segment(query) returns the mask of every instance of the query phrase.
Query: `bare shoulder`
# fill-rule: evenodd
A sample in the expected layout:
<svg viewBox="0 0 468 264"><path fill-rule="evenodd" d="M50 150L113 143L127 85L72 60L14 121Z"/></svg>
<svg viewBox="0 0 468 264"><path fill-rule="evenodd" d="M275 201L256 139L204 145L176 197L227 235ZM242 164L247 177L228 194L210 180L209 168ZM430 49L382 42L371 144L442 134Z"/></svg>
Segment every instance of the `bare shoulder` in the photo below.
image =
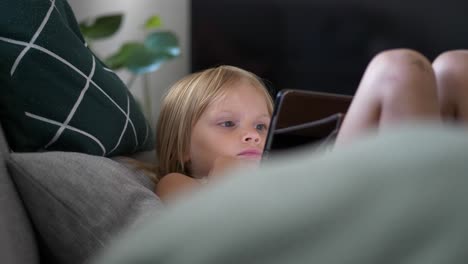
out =
<svg viewBox="0 0 468 264"><path fill-rule="evenodd" d="M169 173L160 179L156 186L156 194L164 201L173 196L179 193L184 191L188 191L197 187L201 184L195 179L186 175L179 173Z"/></svg>
<svg viewBox="0 0 468 264"><path fill-rule="evenodd" d="M189 184L198 182L195 179L184 174L178 173L170 173L166 175L158 182L158 185L170 185L177 184L175 185L182 184Z"/></svg>

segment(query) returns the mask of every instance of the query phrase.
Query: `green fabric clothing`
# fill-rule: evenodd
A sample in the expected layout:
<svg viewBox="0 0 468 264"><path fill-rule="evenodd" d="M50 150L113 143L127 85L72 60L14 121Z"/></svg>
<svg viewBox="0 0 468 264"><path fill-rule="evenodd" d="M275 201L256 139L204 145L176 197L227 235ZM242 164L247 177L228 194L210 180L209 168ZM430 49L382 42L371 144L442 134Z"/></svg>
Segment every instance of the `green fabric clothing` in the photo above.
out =
<svg viewBox="0 0 468 264"><path fill-rule="evenodd" d="M468 263L468 128L441 127L429 124L422 125L390 130L377 136L370 136L349 145L326 152L307 150L270 161L257 171L238 171L221 182L182 197L162 215L149 220L136 231L129 232L94 262L98 264L158 263L162 264L177 263L203 264L220 263L301 263L346 264L395 263L428 264Z"/></svg>

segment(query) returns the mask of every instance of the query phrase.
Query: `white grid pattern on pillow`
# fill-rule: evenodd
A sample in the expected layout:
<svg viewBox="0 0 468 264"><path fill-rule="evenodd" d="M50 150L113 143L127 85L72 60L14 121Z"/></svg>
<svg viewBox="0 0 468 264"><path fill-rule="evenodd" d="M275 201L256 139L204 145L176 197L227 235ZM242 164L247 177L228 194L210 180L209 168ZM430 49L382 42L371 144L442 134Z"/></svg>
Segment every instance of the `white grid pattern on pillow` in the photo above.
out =
<svg viewBox="0 0 468 264"><path fill-rule="evenodd" d="M84 74L83 72L65 59L44 47L40 46L34 43L47 25L52 13L55 9L59 15L61 15L55 4L56 0L49 0L51 4L43 20L29 42L26 42L0 36L0 40L8 43L20 46L24 46L24 48L18 56L12 66L10 73L13 76L17 68L29 50L34 49L42 52L46 54L67 66L84 78L87 81L85 85L64 122L50 119L46 117L40 116L33 113L25 112L25 116L59 127L57 131L48 143L43 147L46 149L59 139L65 129L68 129L76 132L90 139L94 142L101 148L103 157L104 156L111 153L117 149L128 126L129 123L131 126L135 141L134 151L139 147L139 141L135 126L130 116L130 103L128 93L127 96L127 111L123 110L112 97L108 94L97 84L92 80L96 67L96 61L94 55L92 55L92 69L89 75ZM87 91L92 86L99 90L119 111L125 117L125 122L121 133L113 149L107 151L104 145L99 139L87 132L75 127L69 125L69 123L72 119ZM146 129L144 139L141 143L141 146L145 144L148 138L149 130L148 124L145 122ZM103 69L116 74L111 70L104 67ZM86 43L83 44L87 47Z"/></svg>
<svg viewBox="0 0 468 264"><path fill-rule="evenodd" d="M51 14L55 7L55 0L51 0L51 5L44 18L42 22L28 44L22 51L15 61L11 69L10 74L12 77L17 67L22 59L31 48L31 47L37 39L42 31L46 25L48 20L49 20Z"/></svg>

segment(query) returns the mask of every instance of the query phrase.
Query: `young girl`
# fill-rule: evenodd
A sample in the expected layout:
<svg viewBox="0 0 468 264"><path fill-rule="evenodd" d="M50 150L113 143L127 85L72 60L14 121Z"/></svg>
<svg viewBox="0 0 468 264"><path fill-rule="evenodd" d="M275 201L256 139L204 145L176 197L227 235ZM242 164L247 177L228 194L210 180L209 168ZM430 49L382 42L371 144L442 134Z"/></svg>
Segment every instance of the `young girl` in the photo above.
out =
<svg viewBox="0 0 468 264"><path fill-rule="evenodd" d="M192 188L216 176L221 175L227 169L241 164L254 165L260 161L273 107L273 103L268 91L260 79L250 72L231 66L221 66L190 75L177 82L169 91L162 103L161 110L156 130L156 150L158 158L158 166L156 173L158 179L156 192L162 200L184 189Z"/></svg>
<svg viewBox="0 0 468 264"><path fill-rule="evenodd" d="M184 190L195 188L204 182L222 174L227 169L242 165L254 165L260 161L273 106L272 100L266 88L257 76L244 70L230 66L221 66L187 76L175 84L169 91L163 102L157 127L157 142L156 149L158 160L156 194L165 201ZM464 51L447 52L436 59L433 65L421 54L410 50L392 50L377 55L369 64L340 130L336 144L345 144L368 131L375 128L383 128L398 123L424 119L439 122L442 118L453 120L466 120L468 116L468 76L468 53Z"/></svg>

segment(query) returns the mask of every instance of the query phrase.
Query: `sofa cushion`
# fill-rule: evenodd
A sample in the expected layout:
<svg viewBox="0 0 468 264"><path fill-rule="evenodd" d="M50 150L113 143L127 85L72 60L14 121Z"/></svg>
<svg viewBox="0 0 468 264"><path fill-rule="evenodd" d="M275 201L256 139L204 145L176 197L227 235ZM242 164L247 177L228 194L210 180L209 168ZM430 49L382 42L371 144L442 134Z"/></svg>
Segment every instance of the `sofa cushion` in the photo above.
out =
<svg viewBox="0 0 468 264"><path fill-rule="evenodd" d="M27 263L34 264L39 263L39 258L37 249L31 224L13 183L7 171L5 159L9 154L7 150L7 145L4 139L1 127L0 125L0 254L2 263L17 264L22 264Z"/></svg>
<svg viewBox="0 0 468 264"><path fill-rule="evenodd" d="M45 150L71 151L106 156L128 154L143 150L147 150L153 148L153 139L150 127L133 97L117 75L108 69L88 48L80 32L74 16L66 0L2 0L0 4L0 77L0 115L10 147L17 152L29 152Z"/></svg>
<svg viewBox="0 0 468 264"><path fill-rule="evenodd" d="M117 234L121 231L134 226L149 213L158 213L162 209L162 205L158 197L152 192L154 185L146 175L108 158L69 152L48 152L44 153L13 153L8 160L8 166L37 232L42 245L41 254L45 256L44 263L83 263L103 247Z"/></svg>

